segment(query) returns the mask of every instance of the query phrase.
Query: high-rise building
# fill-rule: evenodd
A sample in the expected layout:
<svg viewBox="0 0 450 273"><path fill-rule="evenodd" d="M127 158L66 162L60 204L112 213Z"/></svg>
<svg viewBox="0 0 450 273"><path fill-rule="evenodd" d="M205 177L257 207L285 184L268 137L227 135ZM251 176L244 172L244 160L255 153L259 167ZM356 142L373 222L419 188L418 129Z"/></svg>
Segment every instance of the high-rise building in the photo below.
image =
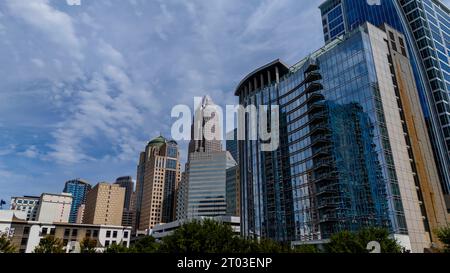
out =
<svg viewBox="0 0 450 273"><path fill-rule="evenodd" d="M116 184L111 184L104 182L102 182L93 187L88 193L87 195L83 220L83 224L106 225L122 226L123 207L125 196L125 189Z"/></svg>
<svg viewBox="0 0 450 273"><path fill-rule="evenodd" d="M78 212L78 208L83 204L86 202L86 197L89 190L91 189L91 185L86 181L79 179L75 179L66 182L65 185L63 192L72 194L73 200L70 214L69 221L71 223L76 223Z"/></svg>
<svg viewBox="0 0 450 273"><path fill-rule="evenodd" d="M212 126L211 130L208 130L206 124L210 122L215 122L219 121L219 119L215 103L213 101L210 96L204 96L200 104L195 111L191 128L191 140L189 144L189 153L198 152L207 152L222 151L222 133L221 126Z"/></svg>
<svg viewBox="0 0 450 273"><path fill-rule="evenodd" d="M226 201L227 203L227 215L234 216L240 216L240 178L239 157L239 153L238 149L239 143L238 136L238 132L237 128L232 131L228 132L226 138L226 149L232 156L236 162L236 166L233 166L227 169Z"/></svg>
<svg viewBox="0 0 450 273"><path fill-rule="evenodd" d="M122 226L133 226L135 216L135 212L134 208L132 208L133 199L134 187L134 183L131 176L123 176L125 177L121 177L117 178L115 184L116 184L126 189L125 194L124 206L123 209Z"/></svg>
<svg viewBox="0 0 450 273"><path fill-rule="evenodd" d="M40 197L30 196L24 196L22 197L12 197L11 200L11 204L10 209L13 210L18 211L22 211L26 213L26 220L29 221L35 221L37 218L37 213L39 205Z"/></svg>
<svg viewBox="0 0 450 273"><path fill-rule="evenodd" d="M78 209L77 214L76 222L74 223L79 224L83 224L84 222L84 216L85 208L85 204L81 204Z"/></svg>
<svg viewBox="0 0 450 273"><path fill-rule="evenodd" d="M288 67L278 60L261 67L241 81L235 93L243 105L278 105L280 109L280 148L273 152L261 151L259 141L246 140L240 143L241 163L242 231L245 236L268 237L276 240L294 242L321 241L342 230L356 231L362 228L375 226L387 228L405 247L415 252L423 252L435 239L431 233L430 223L441 224L446 222L440 186L435 183L438 176L423 116L417 109L419 101L413 79L413 72L404 47L404 35L387 26L382 30L365 23L344 36L333 40L292 67Z"/></svg>
<svg viewBox="0 0 450 273"><path fill-rule="evenodd" d="M184 210L183 216L189 219L206 216L210 217L226 215L227 211L227 202L226 198L227 190L227 169L236 166L236 162L229 152L223 150L222 145L222 131L217 106L209 96L205 96L195 111L191 131L191 140L189 144L189 148L188 161L185 168L185 180L183 183L183 190L179 195L181 204Z"/></svg>
<svg viewBox="0 0 450 273"><path fill-rule="evenodd" d="M239 163L238 140L238 133L237 128L227 133L226 138L226 150L229 151L237 163L238 161Z"/></svg>
<svg viewBox="0 0 450 273"><path fill-rule="evenodd" d="M349 0L327 0L320 7L322 14L325 41L329 42L343 34L351 31L367 21L377 26L386 23L405 35L402 47L408 51L423 112L427 123L435 158L437 162L442 187L445 195L450 193L450 94L450 45L448 41L450 37L450 10L440 0L385 0L375 1Z"/></svg>
<svg viewBox="0 0 450 273"><path fill-rule="evenodd" d="M188 183L187 179L186 172L182 172L181 178L177 191L177 197L176 216L176 220L179 220L187 218L187 207L188 187Z"/></svg>
<svg viewBox="0 0 450 273"><path fill-rule="evenodd" d="M234 160L229 160L230 165L226 171L226 204L227 210L226 214L229 216L240 216L240 171L239 166Z"/></svg>
<svg viewBox="0 0 450 273"><path fill-rule="evenodd" d="M234 167L236 163L229 152L225 151L216 151L214 152L195 152L189 154L187 174L188 183L187 212L187 217L191 219L202 216L212 217L217 216L226 215L227 211L227 202L226 197L227 187L227 169Z"/></svg>
<svg viewBox="0 0 450 273"><path fill-rule="evenodd" d="M181 177L178 146L176 142L167 140L161 136L154 139L147 144L145 151L141 153L137 173L136 198L136 230L143 231L151 229L156 225L161 223L174 221L176 217L176 190Z"/></svg>
<svg viewBox="0 0 450 273"><path fill-rule="evenodd" d="M129 210L131 205L132 200L132 196L134 189L134 184L133 180L131 176L123 176L125 177L121 177L117 178L115 184L117 184L121 187L125 188L126 189L125 194L124 208L125 210Z"/></svg>
<svg viewBox="0 0 450 273"><path fill-rule="evenodd" d="M40 198L36 221L47 223L68 223L72 205L72 201L73 199L71 193L53 194L47 193L43 193Z"/></svg>

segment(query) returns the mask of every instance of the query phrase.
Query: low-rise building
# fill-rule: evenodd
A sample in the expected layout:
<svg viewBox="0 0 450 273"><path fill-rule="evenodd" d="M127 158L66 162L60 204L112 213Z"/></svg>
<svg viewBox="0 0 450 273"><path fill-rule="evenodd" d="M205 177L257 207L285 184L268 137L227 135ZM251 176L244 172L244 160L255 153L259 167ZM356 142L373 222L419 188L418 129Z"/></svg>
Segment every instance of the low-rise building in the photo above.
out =
<svg viewBox="0 0 450 273"><path fill-rule="evenodd" d="M23 212L17 212L9 210L4 210L0 212L0 234L7 233L13 244L16 248L18 252L25 253L32 253L39 244L40 240L48 236L53 236L62 240L65 247L69 248L77 242L80 243L87 238L97 241L97 251L101 252L110 245L115 244L120 244L129 247L131 234L131 228L127 227L107 225L74 224L68 223L46 223L34 221L27 221Z"/></svg>
<svg viewBox="0 0 450 273"><path fill-rule="evenodd" d="M238 235L240 234L240 217L230 216L218 216L216 217L199 217L188 219L183 219L177 220L173 222L162 224L156 226L150 231L149 235L153 236L154 238L159 239L170 235L177 229L183 225L191 221L198 220L203 221L201 220L210 219L222 223L231 225L231 227L235 234Z"/></svg>
<svg viewBox="0 0 450 273"><path fill-rule="evenodd" d="M34 196L25 196L21 197L12 197L11 200L10 210L22 211L26 213L26 218L27 220L31 220L33 221L37 219L37 213L39 205L40 197Z"/></svg>

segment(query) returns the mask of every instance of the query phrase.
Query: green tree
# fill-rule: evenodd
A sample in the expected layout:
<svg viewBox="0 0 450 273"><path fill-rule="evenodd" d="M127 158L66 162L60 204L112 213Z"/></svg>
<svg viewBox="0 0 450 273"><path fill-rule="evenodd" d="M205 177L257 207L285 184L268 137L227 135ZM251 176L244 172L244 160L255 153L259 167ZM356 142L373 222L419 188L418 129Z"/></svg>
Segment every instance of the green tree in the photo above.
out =
<svg viewBox="0 0 450 273"><path fill-rule="evenodd" d="M294 253L319 253L321 252L316 245L312 245L306 244L304 245L300 245L295 247L293 250Z"/></svg>
<svg viewBox="0 0 450 273"><path fill-rule="evenodd" d="M43 253L47 254L54 253L65 253L64 248L63 242L58 238L53 237L55 236L48 236L41 239L39 245L35 248L34 253Z"/></svg>
<svg viewBox="0 0 450 273"><path fill-rule="evenodd" d="M210 219L206 219L202 221L195 220L183 225L171 235L163 238L160 251L166 253L239 253L243 247L246 248L252 247L246 244L237 236L234 233L231 226L222 224Z"/></svg>
<svg viewBox="0 0 450 273"><path fill-rule="evenodd" d="M150 236L146 236L137 240L130 248L130 252L137 253L157 253L159 249L160 244L158 243L154 237Z"/></svg>
<svg viewBox="0 0 450 273"><path fill-rule="evenodd" d="M450 226L446 226L448 227L441 228L437 230L436 234L441 242L444 244L444 250L442 250L446 253L450 253Z"/></svg>
<svg viewBox="0 0 450 273"><path fill-rule="evenodd" d="M326 246L326 251L332 253L368 253L367 244L372 241L376 241L380 243L382 253L402 253L402 247L398 244L396 240L389 238L389 233L387 230L378 228L367 228L369 229L364 229L357 232L342 231L331 236L330 241Z"/></svg>
<svg viewBox="0 0 450 273"><path fill-rule="evenodd" d="M94 239L91 239L86 237L86 238L83 239L80 245L81 249L81 253L96 253L96 248L98 244L98 241Z"/></svg>
<svg viewBox="0 0 450 273"><path fill-rule="evenodd" d="M124 246L121 244L113 243L108 247L106 248L105 253L129 253L130 251L130 249L128 247Z"/></svg>
<svg viewBox="0 0 450 273"><path fill-rule="evenodd" d="M14 253L16 250L14 246L12 244L10 240L7 236L8 235L4 234L0 236L0 253Z"/></svg>

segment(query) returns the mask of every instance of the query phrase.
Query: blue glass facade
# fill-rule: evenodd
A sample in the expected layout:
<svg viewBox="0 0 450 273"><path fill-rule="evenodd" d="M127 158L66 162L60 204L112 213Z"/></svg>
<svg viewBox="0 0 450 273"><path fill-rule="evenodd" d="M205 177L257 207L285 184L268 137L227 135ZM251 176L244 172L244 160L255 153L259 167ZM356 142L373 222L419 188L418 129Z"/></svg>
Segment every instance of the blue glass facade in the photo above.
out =
<svg viewBox="0 0 450 273"><path fill-rule="evenodd" d="M327 0L321 6L325 41L329 42L339 36L352 30L367 21L375 25L386 23L406 35L406 46L409 52L423 111L428 125L436 160L439 166L441 181L444 192L448 194L450 189L450 132L449 81L450 77L449 54L449 40L450 22L449 9L441 2L437 0L383 0L377 1L355 0ZM334 10L342 10L341 20L345 31L333 31L336 24L332 19Z"/></svg>
<svg viewBox="0 0 450 273"><path fill-rule="evenodd" d="M91 189L91 185L88 183L84 181L80 180L72 180L66 182L65 185L63 192L66 193L71 193L73 198L70 214L69 218L69 222L72 223L76 223L78 210L80 205L85 203L87 194L90 189Z"/></svg>
<svg viewBox="0 0 450 273"><path fill-rule="evenodd" d="M328 239L333 233L344 230L354 231L366 227L378 226L388 228L392 233L408 235L409 231L399 181L406 183L415 191L413 172L400 169L397 164L410 164L404 136L394 136L389 130L387 124L392 122L393 117L385 117L386 107L398 112L398 107L393 94L389 107L383 104L380 89L381 82L376 71L375 55L369 35L359 28L344 39L334 41L286 71L282 62L276 62L263 68L254 75L255 79L261 78L261 85L241 83L236 93L242 105L280 105L280 148L272 152L261 151L261 142L249 140L240 142L241 163L242 229L244 236L268 237L280 241L310 241ZM396 122L399 130L403 131L400 116ZM406 153L402 163L396 153ZM384 56L388 68L388 55ZM391 72L386 68L388 80ZM280 78L278 82L269 79ZM414 220L421 222L421 216Z"/></svg>

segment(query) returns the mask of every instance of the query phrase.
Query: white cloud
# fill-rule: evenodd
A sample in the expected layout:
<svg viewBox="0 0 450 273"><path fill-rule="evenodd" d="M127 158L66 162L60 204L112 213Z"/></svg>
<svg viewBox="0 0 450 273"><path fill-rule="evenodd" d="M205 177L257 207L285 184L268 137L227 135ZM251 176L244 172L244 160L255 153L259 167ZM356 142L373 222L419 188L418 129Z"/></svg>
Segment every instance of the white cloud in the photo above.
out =
<svg viewBox="0 0 450 273"><path fill-rule="evenodd" d="M54 43L66 48L69 53L74 57L81 60L84 56L81 53L81 43L76 34L73 25L71 17L65 13L54 8L50 5L48 0L35 0L31 1L27 0L7 0L7 4L11 13L16 16L22 19L29 24L48 36Z"/></svg>

